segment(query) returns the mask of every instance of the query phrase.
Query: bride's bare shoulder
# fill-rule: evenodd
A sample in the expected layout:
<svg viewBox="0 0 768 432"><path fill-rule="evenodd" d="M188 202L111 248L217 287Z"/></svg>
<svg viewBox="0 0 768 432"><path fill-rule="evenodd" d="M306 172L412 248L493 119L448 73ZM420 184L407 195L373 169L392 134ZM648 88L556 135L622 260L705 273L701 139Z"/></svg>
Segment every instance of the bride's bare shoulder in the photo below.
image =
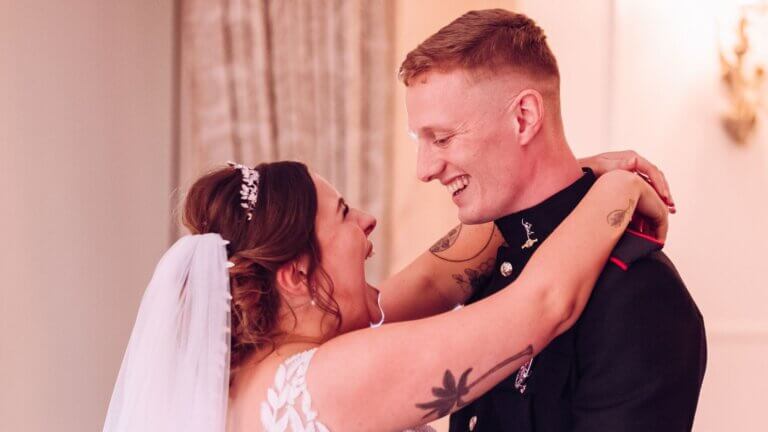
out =
<svg viewBox="0 0 768 432"><path fill-rule="evenodd" d="M233 375L230 383L227 428L227 432L237 432L244 431L253 432L262 430L260 415L260 407L262 402L266 401L268 390L272 385L278 368L284 359L277 355L269 354L260 361L247 361Z"/></svg>

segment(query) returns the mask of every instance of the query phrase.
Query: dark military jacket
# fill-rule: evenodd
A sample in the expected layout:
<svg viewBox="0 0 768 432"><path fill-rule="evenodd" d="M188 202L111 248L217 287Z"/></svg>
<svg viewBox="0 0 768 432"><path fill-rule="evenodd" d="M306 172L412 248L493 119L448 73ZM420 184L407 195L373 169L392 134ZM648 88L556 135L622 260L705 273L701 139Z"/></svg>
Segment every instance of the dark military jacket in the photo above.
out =
<svg viewBox="0 0 768 432"><path fill-rule="evenodd" d="M450 432L537 432L590 431L655 432L691 430L706 363L706 342L702 316L673 265L661 249L660 241L629 229L620 241L599 278L583 314L572 328L555 339L533 359L528 377L515 383L518 372L507 378L483 396L452 415L450 421ZM495 221L507 243L498 250L493 278L474 294L469 303L487 297L505 287L518 277L534 251L577 205L595 181L595 176L588 170L581 179L537 206Z"/></svg>

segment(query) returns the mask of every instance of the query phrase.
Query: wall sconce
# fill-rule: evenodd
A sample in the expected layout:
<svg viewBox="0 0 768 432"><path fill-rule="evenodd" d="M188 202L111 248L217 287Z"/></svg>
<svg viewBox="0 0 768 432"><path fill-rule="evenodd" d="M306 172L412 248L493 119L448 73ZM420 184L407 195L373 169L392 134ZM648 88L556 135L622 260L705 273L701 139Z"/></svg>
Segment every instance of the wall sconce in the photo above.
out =
<svg viewBox="0 0 768 432"><path fill-rule="evenodd" d="M731 33L729 39L735 39L731 44L724 44L721 33L719 52L721 68L721 76L727 92L730 105L729 111L722 116L722 123L727 133L739 144L745 145L757 126L758 111L763 102L762 90L766 73L764 64L768 59L765 46L755 47L753 42L758 41L764 44L768 39L768 2L740 6L735 35Z"/></svg>

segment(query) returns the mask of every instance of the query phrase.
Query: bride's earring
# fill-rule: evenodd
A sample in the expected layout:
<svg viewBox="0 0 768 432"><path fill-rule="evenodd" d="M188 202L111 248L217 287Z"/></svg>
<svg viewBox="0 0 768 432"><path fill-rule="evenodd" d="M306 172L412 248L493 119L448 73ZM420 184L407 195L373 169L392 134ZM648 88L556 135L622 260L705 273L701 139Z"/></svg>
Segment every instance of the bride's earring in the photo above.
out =
<svg viewBox="0 0 768 432"><path fill-rule="evenodd" d="M310 300L308 304L313 307L317 305L313 291L312 287L311 287L306 274L304 271L299 271L300 275L304 279L304 283L307 287L310 295Z"/></svg>
<svg viewBox="0 0 768 432"><path fill-rule="evenodd" d="M380 319L377 323L369 322L370 328L377 328L383 325L385 319L385 315L381 302L381 296L382 298L381 292L378 288L372 287L371 288L376 290L377 292L377 304L380 314Z"/></svg>

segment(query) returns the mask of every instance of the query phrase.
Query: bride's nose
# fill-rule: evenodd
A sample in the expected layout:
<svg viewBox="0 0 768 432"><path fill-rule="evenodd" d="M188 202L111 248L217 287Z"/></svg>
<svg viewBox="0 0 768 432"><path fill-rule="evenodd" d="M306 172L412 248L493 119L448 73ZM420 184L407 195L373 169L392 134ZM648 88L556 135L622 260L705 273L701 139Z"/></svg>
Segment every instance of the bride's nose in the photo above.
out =
<svg viewBox="0 0 768 432"><path fill-rule="evenodd" d="M360 220L359 218L361 227L365 233L366 236L369 236L374 230L377 224L376 218L371 215L361 211Z"/></svg>

